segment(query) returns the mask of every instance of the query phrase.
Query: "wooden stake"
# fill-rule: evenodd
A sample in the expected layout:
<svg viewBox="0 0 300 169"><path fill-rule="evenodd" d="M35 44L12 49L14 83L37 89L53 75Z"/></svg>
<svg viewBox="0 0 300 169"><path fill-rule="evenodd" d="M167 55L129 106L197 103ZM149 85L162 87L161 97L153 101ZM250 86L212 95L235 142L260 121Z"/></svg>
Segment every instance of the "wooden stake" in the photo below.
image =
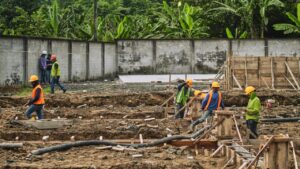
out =
<svg viewBox="0 0 300 169"><path fill-rule="evenodd" d="M250 161L247 161L243 163L238 169L242 169L247 166Z"/></svg>
<svg viewBox="0 0 300 169"><path fill-rule="evenodd" d="M241 91L242 89L242 88L239 82L235 76L233 72L232 74L233 78L235 82L238 86Z"/></svg>
<svg viewBox="0 0 300 169"><path fill-rule="evenodd" d="M139 134L140 143L143 144L143 138L142 134Z"/></svg>
<svg viewBox="0 0 300 169"><path fill-rule="evenodd" d="M223 144L217 148L211 155L210 157L214 157L218 152L219 154L220 149L221 151L224 146L224 144Z"/></svg>
<svg viewBox="0 0 300 169"><path fill-rule="evenodd" d="M284 75L283 75L285 78L294 89L297 90L291 81Z"/></svg>
<svg viewBox="0 0 300 169"><path fill-rule="evenodd" d="M168 98L164 103L159 106L162 107L168 103L174 96L175 98L176 92L174 92L171 97Z"/></svg>
<svg viewBox="0 0 300 169"><path fill-rule="evenodd" d="M256 162L256 159L257 161L260 155L261 155L265 148L267 148L268 145L273 141L274 137L275 136L271 136L269 139L260 150L255 157L250 163L247 167L246 169L250 169L252 165Z"/></svg>
<svg viewBox="0 0 300 169"><path fill-rule="evenodd" d="M294 76L294 75L291 70L287 62L285 62L285 64L287 68L295 83L298 89L300 89L300 87L295 77Z"/></svg>
<svg viewBox="0 0 300 169"><path fill-rule="evenodd" d="M275 79L274 78L273 64L273 57L271 57L271 70L272 84L272 89L275 89L274 84Z"/></svg>
<svg viewBox="0 0 300 169"><path fill-rule="evenodd" d="M267 86L268 89L270 89L269 85L267 83L263 77L261 77L261 78L266 86Z"/></svg>
<svg viewBox="0 0 300 169"><path fill-rule="evenodd" d="M195 152L196 156L199 155L198 149L198 145L196 143L195 148Z"/></svg>
<svg viewBox="0 0 300 169"><path fill-rule="evenodd" d="M243 141L239 130L238 125L234 114L233 117L233 118L237 132L241 143L243 146Z"/></svg>
<svg viewBox="0 0 300 169"><path fill-rule="evenodd" d="M223 169L224 169L228 166L229 166L231 162L232 162L234 157L231 157L227 162L222 168Z"/></svg>
<svg viewBox="0 0 300 169"><path fill-rule="evenodd" d="M248 86L248 80L247 73L248 75L247 70L247 57L245 57L245 86Z"/></svg>

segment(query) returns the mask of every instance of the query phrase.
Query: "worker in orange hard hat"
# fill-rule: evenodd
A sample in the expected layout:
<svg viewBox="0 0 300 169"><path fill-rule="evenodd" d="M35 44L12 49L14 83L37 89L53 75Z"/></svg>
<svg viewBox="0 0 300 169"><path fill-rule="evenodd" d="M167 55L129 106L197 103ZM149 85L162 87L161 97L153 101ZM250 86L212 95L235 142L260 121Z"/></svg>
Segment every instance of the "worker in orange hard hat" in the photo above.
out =
<svg viewBox="0 0 300 169"><path fill-rule="evenodd" d="M43 108L45 103L43 90L39 82L39 80L37 76L36 75L32 75L30 78L29 82L30 82L33 88L30 100L24 105L26 106L30 106L25 113L25 114L29 120L30 119L33 112L36 112L38 119L42 119L44 118L43 113Z"/></svg>
<svg viewBox="0 0 300 169"><path fill-rule="evenodd" d="M250 135L250 138L253 139L257 137L258 137L257 130L257 125L259 120L259 116L261 108L261 104L260 100L257 96L256 94L256 90L253 86L249 86L245 88L245 94L249 96L249 99L248 104L246 110L246 122L247 126L254 135Z"/></svg>
<svg viewBox="0 0 300 169"><path fill-rule="evenodd" d="M176 107L175 118L178 119L183 118L184 116L185 109L181 109L187 104L188 98L194 95L194 89L192 89L192 85L193 83L191 79L189 79L185 81L185 82L178 85L178 93L177 93L175 101L176 101Z"/></svg>
<svg viewBox="0 0 300 169"><path fill-rule="evenodd" d="M215 110L219 110L220 108L224 109L224 103L222 97L222 93L218 90L220 89L220 85L219 83L214 81L213 83L212 81L212 90L207 94L202 102L202 109L204 112L202 116L191 124L190 129L190 131L193 131L196 125L197 125L213 115L213 111Z"/></svg>
<svg viewBox="0 0 300 169"><path fill-rule="evenodd" d="M59 64L58 64L56 55L52 54L51 56L51 60L53 64L52 63L51 74L51 92L53 95L54 91L55 84L56 84L60 87L64 94L66 91L66 90L62 84L60 82L61 71L60 68Z"/></svg>

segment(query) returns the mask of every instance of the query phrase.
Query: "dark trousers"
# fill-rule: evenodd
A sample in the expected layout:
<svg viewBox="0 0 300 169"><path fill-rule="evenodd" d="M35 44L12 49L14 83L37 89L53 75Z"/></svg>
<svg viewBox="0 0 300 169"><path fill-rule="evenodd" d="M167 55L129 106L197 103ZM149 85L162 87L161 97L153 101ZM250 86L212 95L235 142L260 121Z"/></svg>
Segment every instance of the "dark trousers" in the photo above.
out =
<svg viewBox="0 0 300 169"><path fill-rule="evenodd" d="M257 130L257 125L258 123L254 120L247 120L246 123L248 129L250 129L250 130L256 137L257 138L258 137ZM250 139L255 139L255 137L250 134Z"/></svg>
<svg viewBox="0 0 300 169"><path fill-rule="evenodd" d="M52 77L51 84L51 93L54 93L54 88L56 83L61 89L61 90L65 90L64 86L60 83L59 79L60 79L59 75L58 77Z"/></svg>
<svg viewBox="0 0 300 169"><path fill-rule="evenodd" d="M51 70L46 70L46 83L47 83L51 84Z"/></svg>
<svg viewBox="0 0 300 169"><path fill-rule="evenodd" d="M176 109L175 113L176 113L178 114L176 114L175 115L175 119L182 119L184 116L185 109L181 110L179 113L177 112L183 107L185 106L182 104L176 104Z"/></svg>
<svg viewBox="0 0 300 169"><path fill-rule="evenodd" d="M45 105L35 105L34 104L30 105L30 106L25 113L26 117L29 119L31 118L31 114L34 112L36 112L38 119L42 119L44 118L43 111L43 106Z"/></svg>
<svg viewBox="0 0 300 169"><path fill-rule="evenodd" d="M41 84L45 84L47 82L46 79L46 70L42 69L40 69L40 82Z"/></svg>

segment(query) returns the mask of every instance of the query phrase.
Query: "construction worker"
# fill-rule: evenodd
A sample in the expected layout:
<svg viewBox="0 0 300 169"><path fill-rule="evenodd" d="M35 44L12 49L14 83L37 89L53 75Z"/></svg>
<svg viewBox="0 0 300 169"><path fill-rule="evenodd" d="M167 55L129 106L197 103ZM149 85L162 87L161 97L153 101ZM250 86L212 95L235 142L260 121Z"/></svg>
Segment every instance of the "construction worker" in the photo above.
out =
<svg viewBox="0 0 300 169"><path fill-rule="evenodd" d="M61 91L62 89L65 94L66 90L62 84L60 82L60 77L61 73L59 65L57 61L57 59L56 55L51 55L51 60L53 64L52 63L51 76L51 91L52 95L54 92L54 88L56 83L61 89Z"/></svg>
<svg viewBox="0 0 300 169"><path fill-rule="evenodd" d="M176 97L176 106L175 119L182 119L184 116L185 109L182 108L187 104L187 102L190 96L193 96L194 90L190 87L192 87L192 81L193 80L189 79L183 83L179 84L178 87L178 91Z"/></svg>
<svg viewBox="0 0 300 169"><path fill-rule="evenodd" d="M192 123L190 126L190 131L194 131L195 126L204 121L211 116L212 116L214 110L219 110L220 108L224 109L224 103L223 101L221 92L219 91L220 87L220 84L217 82L212 82L212 90L207 94L202 102L202 108L201 108L204 112L202 116L198 119L193 122Z"/></svg>
<svg viewBox="0 0 300 169"><path fill-rule="evenodd" d="M256 93L256 89L252 86L247 86L245 90L246 95L250 96L249 97L248 106L247 104L246 113L246 124L248 129L257 137L258 137L257 130L257 126L259 118L261 108L261 104L260 100L257 96ZM254 139L255 137L250 134L250 139Z"/></svg>
<svg viewBox="0 0 300 169"><path fill-rule="evenodd" d="M43 90L39 82L39 80L37 76L36 75L32 75L30 78L29 82L31 83L33 88L31 96L31 99L24 105L26 106L30 106L25 113L25 114L29 120L31 118L31 114L34 112L36 112L38 119L42 119L44 118L43 113L43 109L45 102L44 97Z"/></svg>

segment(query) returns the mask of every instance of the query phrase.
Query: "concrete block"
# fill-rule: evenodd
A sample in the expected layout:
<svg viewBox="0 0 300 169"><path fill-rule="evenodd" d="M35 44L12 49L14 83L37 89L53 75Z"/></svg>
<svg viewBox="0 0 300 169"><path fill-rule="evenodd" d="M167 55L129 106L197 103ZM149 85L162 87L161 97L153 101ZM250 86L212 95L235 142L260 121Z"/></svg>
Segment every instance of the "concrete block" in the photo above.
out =
<svg viewBox="0 0 300 169"><path fill-rule="evenodd" d="M153 44L151 40L138 40L134 41L128 40L117 41L118 49L118 67L119 73L124 74L131 73L138 74L142 73L144 74L148 74L153 72Z"/></svg>
<svg viewBox="0 0 300 169"><path fill-rule="evenodd" d="M225 40L199 40L194 42L195 44L195 73L217 73L219 69L224 63L226 61L226 57L228 49L228 45L229 41Z"/></svg>
<svg viewBox="0 0 300 169"><path fill-rule="evenodd" d="M105 50L105 54L104 52L105 59L104 57L105 62L105 66L103 67L105 67L104 74L107 75L111 75L116 73L117 71L117 65L116 61L117 63L116 52L116 45L113 43L106 43L104 44Z"/></svg>
<svg viewBox="0 0 300 169"><path fill-rule="evenodd" d="M89 79L95 79L99 78L103 76L102 71L102 48L101 43L90 43L89 46Z"/></svg>
<svg viewBox="0 0 300 169"><path fill-rule="evenodd" d="M282 56L289 57L287 56L294 57L300 57L300 40L298 39L288 39L290 40L284 39L280 39L282 40L268 40L268 50L269 56Z"/></svg>
<svg viewBox="0 0 300 169"><path fill-rule="evenodd" d="M69 74L68 65L68 60L69 62L68 55L68 41L54 41L56 40L52 41L52 54L56 54L57 56L58 62L60 66L61 72L61 78L60 76L61 81L68 81L68 72Z"/></svg>
<svg viewBox="0 0 300 169"><path fill-rule="evenodd" d="M156 42L156 73L190 73L192 68L191 64L192 58L192 46L192 42L188 40L162 40Z"/></svg>
<svg viewBox="0 0 300 169"><path fill-rule="evenodd" d="M73 81L87 80L86 79L86 43L84 42L72 42L72 76L71 76Z"/></svg>
<svg viewBox="0 0 300 169"><path fill-rule="evenodd" d="M15 38L0 38L0 85L4 85L21 84L24 80L24 58L23 43L23 39Z"/></svg>
<svg viewBox="0 0 300 169"><path fill-rule="evenodd" d="M265 44L264 40L233 40L232 43L232 52L233 56L265 56Z"/></svg>

